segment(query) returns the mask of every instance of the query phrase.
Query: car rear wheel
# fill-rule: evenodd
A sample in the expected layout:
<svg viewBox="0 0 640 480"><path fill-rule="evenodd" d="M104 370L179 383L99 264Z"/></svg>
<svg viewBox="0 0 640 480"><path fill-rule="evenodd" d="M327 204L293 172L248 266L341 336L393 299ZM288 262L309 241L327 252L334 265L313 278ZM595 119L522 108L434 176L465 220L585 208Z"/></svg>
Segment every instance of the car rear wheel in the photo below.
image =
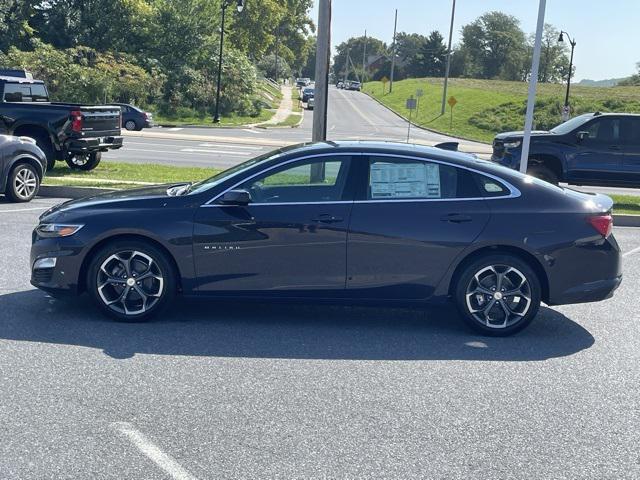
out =
<svg viewBox="0 0 640 480"><path fill-rule="evenodd" d="M154 246L141 241L117 241L108 245L93 258L88 269L87 283L90 294L101 310L111 317L119 321L132 322L146 321L158 313L168 305L176 294L176 273L166 255Z"/></svg>
<svg viewBox="0 0 640 480"><path fill-rule="evenodd" d="M129 120L125 122L125 126L124 124L126 130L131 131L137 130L137 126L135 121L133 120Z"/></svg>
<svg viewBox="0 0 640 480"><path fill-rule="evenodd" d="M458 278L455 295L456 304L464 320L475 330L486 335L495 336L507 336L522 330L529 325L538 312L541 299L540 281L531 267L518 257L510 255L486 255L468 264Z"/></svg>
<svg viewBox="0 0 640 480"><path fill-rule="evenodd" d="M554 185L558 185L559 181L558 175L554 171L547 167L543 165L532 165L527 171L528 174L532 176L545 181Z"/></svg>
<svg viewBox="0 0 640 480"><path fill-rule="evenodd" d="M47 169L48 171L54 168L56 160L56 155L52 144L49 138L43 135L37 135L32 137L36 141L36 145L43 151L47 160Z"/></svg>
<svg viewBox="0 0 640 480"><path fill-rule="evenodd" d="M28 202L34 198L38 192L40 185L40 178L38 173L32 165L27 163L20 163L12 169L8 179L6 193L8 198L15 202Z"/></svg>
<svg viewBox="0 0 640 480"><path fill-rule="evenodd" d="M78 170L89 171L95 169L101 161L101 152L91 152L93 153L79 154L71 154L67 157L66 162L68 166L72 169Z"/></svg>

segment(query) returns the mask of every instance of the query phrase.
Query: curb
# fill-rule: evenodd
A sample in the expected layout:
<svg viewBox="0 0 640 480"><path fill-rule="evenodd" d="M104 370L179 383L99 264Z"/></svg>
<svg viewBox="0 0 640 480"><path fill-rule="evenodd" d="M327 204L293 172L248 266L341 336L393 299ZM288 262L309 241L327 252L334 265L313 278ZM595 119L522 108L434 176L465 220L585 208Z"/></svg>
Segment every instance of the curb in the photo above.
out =
<svg viewBox="0 0 640 480"><path fill-rule="evenodd" d="M139 132L128 132L123 132L123 136L133 138L137 137L142 138L171 139L180 140L186 140L223 143L252 145L281 147L291 145L296 142L279 141L266 139L256 139L241 137L224 137L209 135L194 135L175 133Z"/></svg>
<svg viewBox="0 0 640 480"><path fill-rule="evenodd" d="M488 149L491 149L491 145L480 141L468 138L451 135L447 133L428 128L418 124L411 122L411 126L428 132L446 136L455 139L482 144L487 146ZM362 92L379 104L391 112L405 121L409 123L409 119L398 112L395 111L367 92L363 90ZM475 151L471 150L464 153L491 154L493 151L479 152Z"/></svg>
<svg viewBox="0 0 640 480"><path fill-rule="evenodd" d="M117 189L112 189L96 187L68 186L42 185L38 193L38 197L53 198L67 198L76 199L117 191Z"/></svg>
<svg viewBox="0 0 640 480"><path fill-rule="evenodd" d="M620 214L619 215L613 214L614 222L614 226L631 227L640 227L640 215L636 215Z"/></svg>

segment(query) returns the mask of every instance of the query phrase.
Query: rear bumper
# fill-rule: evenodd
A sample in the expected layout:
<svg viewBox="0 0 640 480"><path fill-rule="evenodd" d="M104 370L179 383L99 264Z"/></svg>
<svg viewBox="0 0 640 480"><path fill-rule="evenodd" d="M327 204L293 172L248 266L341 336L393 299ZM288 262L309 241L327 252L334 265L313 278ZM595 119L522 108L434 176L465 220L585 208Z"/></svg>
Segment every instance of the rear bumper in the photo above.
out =
<svg viewBox="0 0 640 480"><path fill-rule="evenodd" d="M104 136L106 137L82 138L69 140L66 145L67 151L74 153L82 153L100 151L105 151L113 149L120 149L123 145L123 136Z"/></svg>
<svg viewBox="0 0 640 480"><path fill-rule="evenodd" d="M620 285L622 281L622 274L612 279L595 281L575 286L558 294L549 300L549 305L557 305L596 302L607 299L612 297L615 291Z"/></svg>

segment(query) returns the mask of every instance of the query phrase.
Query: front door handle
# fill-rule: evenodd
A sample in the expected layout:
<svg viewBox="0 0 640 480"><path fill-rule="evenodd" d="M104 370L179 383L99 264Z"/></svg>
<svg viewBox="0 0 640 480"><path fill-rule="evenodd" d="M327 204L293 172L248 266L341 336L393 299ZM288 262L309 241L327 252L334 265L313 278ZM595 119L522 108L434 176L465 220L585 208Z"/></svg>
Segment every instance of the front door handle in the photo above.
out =
<svg viewBox="0 0 640 480"><path fill-rule="evenodd" d="M336 223L342 222L344 220L340 217L338 217L328 214L322 214L312 220L313 222L318 223L323 223L327 224Z"/></svg>
<svg viewBox="0 0 640 480"><path fill-rule="evenodd" d="M472 217L468 215L453 213L450 214L444 215L439 219L444 222L455 223L461 223L468 222L472 221Z"/></svg>

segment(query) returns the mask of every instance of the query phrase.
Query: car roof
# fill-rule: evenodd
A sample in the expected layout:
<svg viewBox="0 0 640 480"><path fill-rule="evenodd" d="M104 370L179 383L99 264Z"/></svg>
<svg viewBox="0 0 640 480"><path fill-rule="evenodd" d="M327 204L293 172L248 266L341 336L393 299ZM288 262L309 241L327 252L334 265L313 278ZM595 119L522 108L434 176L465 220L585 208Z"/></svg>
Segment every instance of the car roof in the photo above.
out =
<svg viewBox="0 0 640 480"><path fill-rule="evenodd" d="M0 81L7 82L16 83L39 84L44 84L44 81L40 80L25 78L21 77L7 76L0 76Z"/></svg>

